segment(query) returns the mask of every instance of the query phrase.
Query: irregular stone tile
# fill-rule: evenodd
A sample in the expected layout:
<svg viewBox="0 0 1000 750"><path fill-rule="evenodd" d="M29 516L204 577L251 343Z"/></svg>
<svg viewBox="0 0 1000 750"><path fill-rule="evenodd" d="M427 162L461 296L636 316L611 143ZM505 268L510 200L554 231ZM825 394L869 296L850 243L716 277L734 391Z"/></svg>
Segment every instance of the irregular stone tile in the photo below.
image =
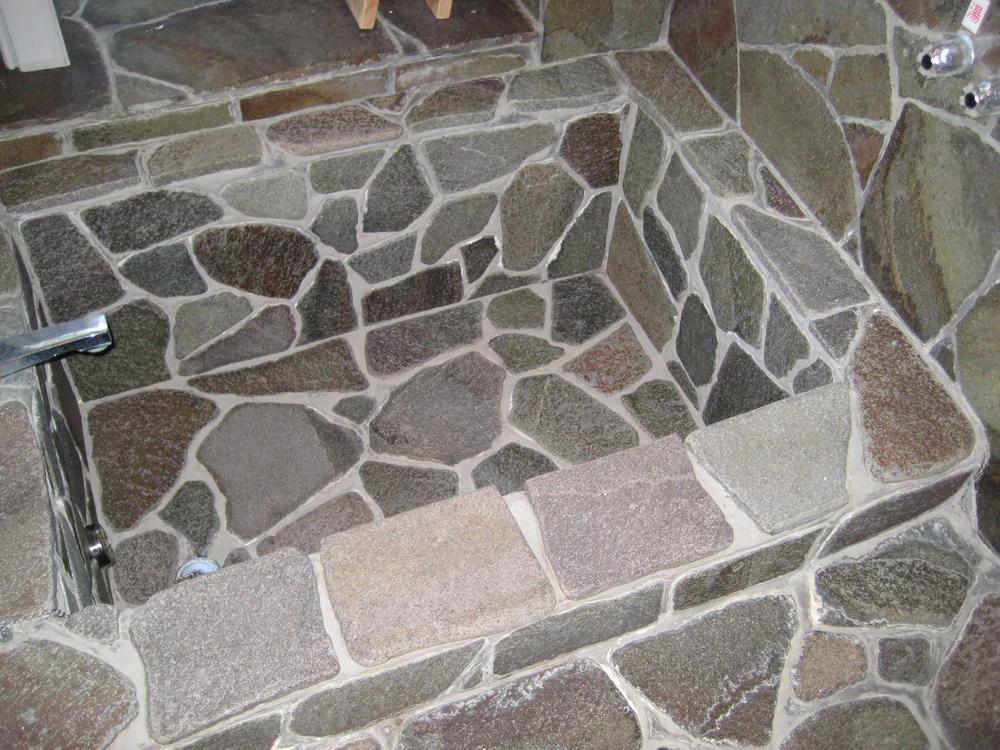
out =
<svg viewBox="0 0 1000 750"><path fill-rule="evenodd" d="M145 667L148 693L150 735L159 742L169 742L290 692L335 677L340 668L323 625L316 582L309 560L298 552L284 551L172 587L154 597L135 617L129 631ZM240 680L226 677L236 663L240 665Z"/></svg>
<svg viewBox="0 0 1000 750"><path fill-rule="evenodd" d="M428 60L422 59L412 63L399 65L396 69L396 87L398 91L407 92L416 87L422 87L433 84L473 79L491 76L498 76L525 67L526 62L522 51L515 50L510 52L489 52L460 56L452 56Z"/></svg>
<svg viewBox="0 0 1000 750"><path fill-rule="evenodd" d="M252 559L250 553L243 547L237 547L227 554L224 562L223 567L227 568L240 563L246 562Z"/></svg>
<svg viewBox="0 0 1000 750"><path fill-rule="evenodd" d="M602 103L616 97L619 92L619 85L609 66L600 57L590 57L516 74L511 82L507 97L508 101L519 111L536 111L554 109L575 108Z"/></svg>
<svg viewBox="0 0 1000 750"><path fill-rule="evenodd" d="M891 682L925 685L929 682L933 674L930 641L921 637L901 637L897 638L883 638L878 641L877 667L879 676L884 680Z"/></svg>
<svg viewBox="0 0 1000 750"><path fill-rule="evenodd" d="M493 118L498 100L505 88L504 80L497 78L484 78L476 80L451 84L435 91L410 109L405 118L406 125L410 130L419 132L433 129L488 122Z"/></svg>
<svg viewBox="0 0 1000 750"><path fill-rule="evenodd" d="M27 165L3 173L0 177L0 203L13 211L27 211L94 198L122 189L139 185L140 179L135 163L136 159L135 151L121 154L79 155Z"/></svg>
<svg viewBox="0 0 1000 750"><path fill-rule="evenodd" d="M384 156L385 152L380 148L347 155L331 157L323 160L312 162L309 166L310 183L315 191L321 193L333 193L362 188L374 172L375 168Z"/></svg>
<svg viewBox="0 0 1000 750"><path fill-rule="evenodd" d="M329 422L313 410L300 405L269 403L245 403L235 406L205 438L197 453L198 460L208 469L226 500L227 528L242 539L251 539L269 529L293 511L317 491L349 470L359 458L362 450L361 439L353 431Z"/></svg>
<svg viewBox="0 0 1000 750"><path fill-rule="evenodd" d="M352 292L343 264L326 258L322 263L312 285L299 301L297 307L302 323L298 344L304 344L314 342L353 330L357 325L357 315L354 308Z"/></svg>
<svg viewBox="0 0 1000 750"><path fill-rule="evenodd" d="M56 133L44 133L3 141L0 145L0 170L5 170L57 156L62 153L62 141Z"/></svg>
<svg viewBox="0 0 1000 750"><path fill-rule="evenodd" d="M565 230L580 204L585 191L555 162L527 165L520 170L500 199L500 215L503 240L502 247L503 266L508 270L525 271L534 268L546 255Z"/></svg>
<svg viewBox="0 0 1000 750"><path fill-rule="evenodd" d="M497 197L492 194L479 194L447 201L438 209L422 237L420 254L421 262L430 265L436 263L451 247L476 235L485 228L497 205ZM470 273L470 281L475 280Z"/></svg>
<svg viewBox="0 0 1000 750"><path fill-rule="evenodd" d="M439 51L487 40L493 45L533 40L534 33L530 23L511 0L466 0L461 7L455 6L447 23L441 24L423 8L415 7L407 0L384 0L379 10L403 33L419 42L432 51Z"/></svg>
<svg viewBox="0 0 1000 750"><path fill-rule="evenodd" d="M628 147L628 156L622 178L622 191L633 212L638 215L661 167L663 156L664 134L657 124L647 115L643 109L639 107Z"/></svg>
<svg viewBox="0 0 1000 750"><path fill-rule="evenodd" d="M296 706L291 716L290 727L298 736L327 736L349 732L375 723L414 706L430 701L446 691L457 679L482 647L482 641L477 641L461 648L450 650L423 660L367 678L363 678L311 695Z"/></svg>
<svg viewBox="0 0 1000 750"><path fill-rule="evenodd" d="M327 539L321 553L329 595L352 657L369 667L417 649L506 630L547 613L555 600L545 577L503 501L494 489L486 489L454 499L440 501L368 526L357 527Z"/></svg>
<svg viewBox="0 0 1000 750"><path fill-rule="evenodd" d="M767 167L761 167L760 176L764 189L764 195L767 205L771 208L786 216L793 218L805 218L803 213L796 202Z"/></svg>
<svg viewBox="0 0 1000 750"><path fill-rule="evenodd" d="M720 329L737 333L744 341L753 345L760 344L765 295L764 282L740 242L717 218L711 217L707 229L699 269L700 274L707 291L716 320Z"/></svg>
<svg viewBox="0 0 1000 750"><path fill-rule="evenodd" d="M447 193L465 190L487 182L513 171L527 158L553 145L557 139L556 127L549 123L537 123L528 125L503 128L494 128L466 134L451 135L425 141L422 146L435 173L439 186ZM476 153L476 159L467 158L468 153Z"/></svg>
<svg viewBox="0 0 1000 750"><path fill-rule="evenodd" d="M527 495L539 522L543 544L561 587L570 598L579 599L663 569L677 567L725 549L733 541L733 532L722 513L696 479L680 438L670 437L641 448L635 448L576 467L526 481ZM515 412L518 406L518 391L514 391ZM538 378L530 378L520 383L529 383ZM607 501L614 494L616 502Z"/></svg>
<svg viewBox="0 0 1000 750"><path fill-rule="evenodd" d="M110 85L98 42L84 25L76 21L63 18L58 22L69 58L73 62L70 66L32 72L30 76L18 71L4 68L0 74L0 126L13 129L39 123L71 119L102 109L111 104Z"/></svg>
<svg viewBox="0 0 1000 750"><path fill-rule="evenodd" d="M778 0L767 8L762 8L751 0L736 0L737 22L740 42L754 44L819 44L831 46L879 45L885 42L885 16L878 4L867 0L848 0L833 7L816 0Z"/></svg>
<svg viewBox="0 0 1000 750"><path fill-rule="evenodd" d="M387 517L457 495L459 488L459 477L454 471L407 466L401 466L382 462L368 461L361 465L359 475L365 490Z"/></svg>
<svg viewBox="0 0 1000 750"><path fill-rule="evenodd" d="M508 370L512 373L518 373L537 368L556 360L564 354L565 350L559 347L553 346L543 339L538 337L520 334L503 334L490 340L489 346L501 359Z"/></svg>
<svg viewBox="0 0 1000 750"><path fill-rule="evenodd" d="M476 289L471 298L475 299L513 290L532 285L541 281L541 277L535 274L515 276L500 272L489 274Z"/></svg>
<svg viewBox="0 0 1000 750"><path fill-rule="evenodd" d="M333 412L358 424L362 423L368 419L374 411L376 403L372 397L360 396L351 396L341 399L334 407Z"/></svg>
<svg viewBox="0 0 1000 750"><path fill-rule="evenodd" d="M886 55L854 55L839 58L830 87L831 98L838 112L844 116L881 120L889 120L891 113L891 85L888 61Z"/></svg>
<svg viewBox="0 0 1000 750"><path fill-rule="evenodd" d="M833 356L839 358L846 354L855 336L859 321L859 314L857 310L847 310L810 323L809 329L820 341Z"/></svg>
<svg viewBox="0 0 1000 750"><path fill-rule="evenodd" d="M640 386L635 392L622 397L623 402L645 431L654 438L660 438L675 434L683 438L697 427L675 385L665 380L652 380Z"/></svg>
<svg viewBox="0 0 1000 750"><path fill-rule="evenodd" d="M805 635L801 653L793 673L795 697L803 701L812 701L829 696L864 679L867 672L867 664L864 645L854 637L813 630Z"/></svg>
<svg viewBox="0 0 1000 750"><path fill-rule="evenodd" d="M682 626L624 646L612 655L612 662L623 676L682 728L699 738L743 744L762 745L770 741L781 672L797 622L793 601L786 596L768 596L735 603Z"/></svg>
<svg viewBox="0 0 1000 750"><path fill-rule="evenodd" d="M205 556L219 529L219 518L215 508L215 496L207 484L201 481L186 481L177 491L171 499L158 514L160 518L181 534L189 541L196 556Z"/></svg>
<svg viewBox="0 0 1000 750"><path fill-rule="evenodd" d="M500 410L504 371L477 353L468 353L438 366L425 369L395 389L370 426L370 445L373 451L439 462L453 465L490 447L501 431Z"/></svg>
<svg viewBox="0 0 1000 750"><path fill-rule="evenodd" d="M124 277L149 293L162 297L193 296L205 293L208 289L205 281L195 266L184 244L179 243L157 248L131 256L119 266L119 270Z"/></svg>
<svg viewBox="0 0 1000 750"><path fill-rule="evenodd" d="M178 545L176 537L161 530L154 530L130 537L118 543L115 548L115 562L113 570L115 583L115 591L126 601L132 604L143 604L155 593L165 589L173 583L178 564Z"/></svg>
<svg viewBox="0 0 1000 750"><path fill-rule="evenodd" d="M461 301L464 290L460 266L456 261L447 264L418 271L393 284L374 289L365 294L362 300L362 309L365 324L377 323L439 307L453 304Z"/></svg>
<svg viewBox="0 0 1000 750"><path fill-rule="evenodd" d="M787 394L771 380L749 355L739 345L734 343L729 347L719 369L717 378L707 399L702 416L706 426L759 408L785 398Z"/></svg>
<svg viewBox="0 0 1000 750"><path fill-rule="evenodd" d="M730 197L750 194L755 190L750 170L751 145L739 130L726 133L706 136L684 141L681 145L681 151L707 185L713 194L720 197Z"/></svg>
<svg viewBox="0 0 1000 750"><path fill-rule="evenodd" d="M688 282L687 275L683 262L674 250L672 241L650 207L647 207L643 213L643 237L656 265L659 269L674 299L678 299L682 293L686 290Z"/></svg>
<svg viewBox="0 0 1000 750"><path fill-rule="evenodd" d="M881 627L901 624L939 628L950 627L961 608L972 580L976 561L973 553L944 519L933 519L882 543L862 559L837 562L820 569L815 576L815 588L821 602L819 613L821 622L844 626L872 626Z"/></svg>
<svg viewBox="0 0 1000 750"><path fill-rule="evenodd" d="M243 121L249 121L269 118L302 109L344 102L384 93L389 87L387 70L373 70L270 91L242 98L239 103L240 110Z"/></svg>
<svg viewBox="0 0 1000 750"><path fill-rule="evenodd" d="M775 53L745 49L740 56L741 125L746 133L831 233L840 237L856 212L856 200L850 159L841 129L821 96L805 78Z"/></svg>
<svg viewBox="0 0 1000 750"><path fill-rule="evenodd" d="M813 531L797 538L766 546L731 560L685 576L675 584L672 596L673 611L679 611L725 597L756 585L794 572L803 565L820 531Z"/></svg>
<svg viewBox="0 0 1000 750"><path fill-rule="evenodd" d="M351 197L327 199L323 205L320 211L310 228L313 233L323 242L343 254L350 254L357 250L358 246L357 234L359 213L356 201Z"/></svg>
<svg viewBox="0 0 1000 750"><path fill-rule="evenodd" d="M928 739L910 711L902 702L886 697L874 697L826 707L811 716L794 728L781 746L782 750L832 750L849 746L861 750L925 750L930 746Z"/></svg>
<svg viewBox="0 0 1000 750"><path fill-rule="evenodd" d="M898 26L893 30L892 41L892 52L895 59L897 88L899 96L919 100L933 107L959 115L964 115L963 93L966 84L962 77L953 76L941 77L929 77L924 75L918 63L919 58L926 49L940 41L940 35L925 35L915 34L903 27ZM950 29L958 29L959 20ZM938 9L943 9L944 4L940 3Z"/></svg>
<svg viewBox="0 0 1000 750"><path fill-rule="evenodd" d="M381 232L402 231L425 212L432 202L431 192L416 161L412 146L401 146L385 163L377 173L368 189L362 229L367 232Z"/></svg>
<svg viewBox="0 0 1000 750"><path fill-rule="evenodd" d="M144 109L150 105L163 106L184 101L188 96L183 90L144 78L128 75L116 74L115 79L115 91L120 102L128 109L133 111Z"/></svg>
<svg viewBox="0 0 1000 750"><path fill-rule="evenodd" d="M72 633L81 637L104 644L114 643L119 638L119 614L117 608L108 604L92 604L69 615L63 623L66 629Z"/></svg>
<svg viewBox="0 0 1000 750"><path fill-rule="evenodd" d="M223 292L183 304L179 307L175 315L173 331L175 354L178 359L182 359L208 341L231 327L248 316L253 311L250 302L229 292Z"/></svg>
<svg viewBox="0 0 1000 750"><path fill-rule="evenodd" d="M619 180L619 165L622 148L621 123L618 115L610 113L598 113L571 121L566 127L565 133L560 149L560 154L573 170L586 180L587 184L594 188L608 187L617 184Z"/></svg>
<svg viewBox="0 0 1000 750"><path fill-rule="evenodd" d="M681 389L687 397L690 402L696 406L698 405L698 399L696 390L688 375L679 362L667 362L668 369L675 382Z"/></svg>
<svg viewBox="0 0 1000 750"><path fill-rule="evenodd" d="M844 123L844 129L845 135L853 157L856 170L863 188L867 186L870 175L879 158L884 140L883 136L879 131L857 123Z"/></svg>
<svg viewBox="0 0 1000 750"><path fill-rule="evenodd" d="M322 541L328 536L373 520L373 515L359 494L352 492L348 492L324 503L282 527L272 536L264 537L257 545L256 549L258 556L272 553L287 547L295 548L304 554L319 553Z"/></svg>
<svg viewBox="0 0 1000 750"><path fill-rule="evenodd" d="M867 301L869 297L863 286L858 282L840 251L820 235L756 211L746 206L738 206L733 211L734 220L743 231L756 256L772 273L800 310L806 313L822 313L836 308Z"/></svg>
<svg viewBox="0 0 1000 750"><path fill-rule="evenodd" d="M996 341L1000 331L1000 286L995 285L979 299L959 324L957 330L957 349L960 372L959 380L963 393L984 423L994 453L1000 453L1000 391L996 382L997 350L990 343Z"/></svg>
<svg viewBox="0 0 1000 750"><path fill-rule="evenodd" d="M667 295L666 288L626 208L620 203L608 253L607 274L627 306L657 350L662 350L672 334L676 310Z"/></svg>
<svg viewBox="0 0 1000 750"><path fill-rule="evenodd" d="M663 585L657 584L618 598L587 605L550 617L517 630L500 640L495 647L493 669L494 675L505 675L601 641L607 641L655 622L660 614L663 597Z"/></svg>
<svg viewBox="0 0 1000 750"><path fill-rule="evenodd" d="M291 310L287 305L273 305L264 308L233 333L214 342L204 349L181 362L178 370L181 375L196 375L231 364L287 350L293 344L295 333L295 324Z"/></svg>
<svg viewBox="0 0 1000 750"><path fill-rule="evenodd" d="M270 750L280 734L281 717L277 715L270 715L265 717L244 722L190 744L182 746L179 750L230 750L235 747L244 750Z"/></svg>
<svg viewBox="0 0 1000 750"><path fill-rule="evenodd" d="M416 248L416 234L411 234L398 239L390 240L362 253L353 256L347 261L348 265L370 284L377 284L402 275L409 271L411 267Z"/></svg>
<svg viewBox="0 0 1000 750"><path fill-rule="evenodd" d="M304 218L307 210L307 191L305 177L290 171L277 172L227 184L222 191L222 196L232 207L251 217L296 220Z"/></svg>
<svg viewBox="0 0 1000 750"><path fill-rule="evenodd" d="M938 506L961 490L969 475L965 472L958 475L941 480L933 484L897 494L888 499L872 504L841 520L824 545L821 555L825 556L870 538L912 519Z"/></svg>
<svg viewBox="0 0 1000 750"><path fill-rule="evenodd" d="M726 488L730 495L765 532L774 533L798 527L846 504L849 499L846 488L849 439L851 435L851 418L847 385L836 384L729 419L723 423L694 432L687 439L687 444L700 463ZM766 453L760 452L759 445L768 445Z"/></svg>
<svg viewBox="0 0 1000 750"><path fill-rule="evenodd" d="M108 747L138 714L138 704L135 687L125 676L99 659L53 641L29 640L0 655L0 678L5 686L5 697L0 709L0 730L9 748L57 747L69 750L89 750Z"/></svg>
<svg viewBox="0 0 1000 750"><path fill-rule="evenodd" d="M583 343L625 316L625 312L601 280L595 276L579 276L555 282L552 287L552 339L557 342L575 344Z"/></svg>
<svg viewBox="0 0 1000 750"><path fill-rule="evenodd" d="M82 151L150 140L167 136L205 130L234 123L227 104L212 104L203 106L132 118L113 120L95 125L77 128L72 131L72 141L77 151Z"/></svg>
<svg viewBox="0 0 1000 750"><path fill-rule="evenodd" d="M482 305L478 302L407 320L368 331L365 340L365 358L368 370L372 375L381 376L391 375L427 362L443 353L476 342L482 335Z"/></svg>
<svg viewBox="0 0 1000 750"><path fill-rule="evenodd" d="M203 269L216 281L262 296L288 298L294 296L307 272L316 264L317 254L312 241L298 231L284 226L260 224L245 225L206 230L195 237L193 243L194 252Z"/></svg>
<svg viewBox="0 0 1000 750"><path fill-rule="evenodd" d="M100 355L68 357L67 361L72 378L82 400L87 401L158 383L170 379L170 374L165 359L169 338L169 322L162 310L147 300L139 300L122 306L106 315L114 344Z"/></svg>
<svg viewBox="0 0 1000 750"><path fill-rule="evenodd" d="M250 126L238 125L230 127L208 130L171 141L157 148L148 158L147 165L152 183L156 186L209 174L254 166L260 163L262 156L261 144L255 130Z"/></svg>
<svg viewBox="0 0 1000 750"><path fill-rule="evenodd" d="M824 50L807 48L795 51L792 56L793 61L809 75L822 85L826 86L833 63L828 53Z"/></svg>
<svg viewBox="0 0 1000 750"><path fill-rule="evenodd" d="M798 372L793 381L793 390L796 395L807 392L814 389L833 382L833 374L828 365L819 358L812 363Z"/></svg>
<svg viewBox="0 0 1000 750"><path fill-rule="evenodd" d="M929 476L942 472L968 456L974 441L971 425L904 336L886 317L877 314L866 323L851 360L849 377L858 395L858 404L864 430L863 441L866 465L873 474L883 481L893 482Z"/></svg>
<svg viewBox="0 0 1000 750"><path fill-rule="evenodd" d="M1000 188L1000 154L983 144L973 131L951 125L911 104L905 106L874 177L861 217L863 267L908 325L923 339L930 339L949 321L967 296L976 290L987 273L996 250L995 228L1000 220L1000 206L985 197ZM973 168L984 177L974 193L957 186L954 190L940 190L947 173ZM917 216L892 200L900 194L911 196L915 206L927 202L928 208Z"/></svg>
<svg viewBox="0 0 1000 750"><path fill-rule="evenodd" d="M503 495L522 491L526 480L553 471L558 468L549 458L536 451L516 443L510 443L479 463L472 471L472 477L477 489L486 486L494 486Z"/></svg>
<svg viewBox="0 0 1000 750"><path fill-rule="evenodd" d="M764 362L768 370L777 377L783 377L791 371L799 360L808 356L810 352L809 342L799 329L796 323L776 297L771 296L764 345Z"/></svg>
<svg viewBox="0 0 1000 750"><path fill-rule="evenodd" d="M607 232L612 200L610 191L594 196L570 227L562 241L557 255L546 265L548 279L561 278L599 269L603 265L607 241Z"/></svg>
<svg viewBox="0 0 1000 750"><path fill-rule="evenodd" d="M732 4L726 0L713 0L706 2L699 0L680 0L673 4L670 16L669 43L680 59L685 62L707 91L730 117L736 118L738 67L735 12Z"/></svg>
<svg viewBox="0 0 1000 750"><path fill-rule="evenodd" d="M644 51L616 53L615 59L633 87L650 101L674 133L680 133L714 129L723 125L722 118L691 77L670 51L663 50L642 50Z"/></svg>
<svg viewBox="0 0 1000 750"><path fill-rule="evenodd" d="M281 150L297 156L312 156L396 139L404 133L402 127L395 122L378 115L360 106L351 105L334 109L322 110L289 117L270 125L266 132L267 138Z"/></svg>
<svg viewBox="0 0 1000 750"><path fill-rule="evenodd" d="M605 52L610 50L645 46L655 43L659 38L665 10L665 0L642 2L638 0L613 0L609 2L596 2L589 0L584 4L570 0L554 0L546 7L545 30L542 52L543 61L548 61L575 57L594 52Z"/></svg>
<svg viewBox="0 0 1000 750"><path fill-rule="evenodd" d="M630 325L626 323L614 333L564 365L562 369L577 376L589 385L604 393L610 394L620 391L636 382L651 369L652 364L635 335Z"/></svg>
<svg viewBox="0 0 1000 750"><path fill-rule="evenodd" d="M672 226L685 259L691 259L698 244L700 222L705 200L700 189L688 173L679 156L675 154L671 159L663 182L657 194L657 203L662 214Z"/></svg>
<svg viewBox="0 0 1000 750"><path fill-rule="evenodd" d="M546 306L544 300L529 289L523 289L493 298L487 306L487 318L497 327L511 329L540 328L544 326Z"/></svg>

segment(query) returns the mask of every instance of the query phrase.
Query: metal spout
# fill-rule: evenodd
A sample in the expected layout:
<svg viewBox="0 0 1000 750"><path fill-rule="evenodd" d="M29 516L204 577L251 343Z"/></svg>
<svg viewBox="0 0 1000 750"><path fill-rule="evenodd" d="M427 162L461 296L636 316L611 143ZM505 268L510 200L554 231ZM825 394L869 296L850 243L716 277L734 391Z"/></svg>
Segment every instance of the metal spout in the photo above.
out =
<svg viewBox="0 0 1000 750"><path fill-rule="evenodd" d="M1000 78L981 80L967 90L963 97L963 101L967 114L974 117L983 117L1000 112Z"/></svg>
<svg viewBox="0 0 1000 750"><path fill-rule="evenodd" d="M948 38L945 42L934 46L924 51L919 58L919 67L922 73L929 77L939 77L964 74L970 70L975 60L975 50L972 39L967 34L960 34Z"/></svg>
<svg viewBox="0 0 1000 750"><path fill-rule="evenodd" d="M105 314L97 314L50 326L34 331L0 340L0 377L9 375L23 369L45 363L63 355L75 352L99 353L107 349L112 341Z"/></svg>

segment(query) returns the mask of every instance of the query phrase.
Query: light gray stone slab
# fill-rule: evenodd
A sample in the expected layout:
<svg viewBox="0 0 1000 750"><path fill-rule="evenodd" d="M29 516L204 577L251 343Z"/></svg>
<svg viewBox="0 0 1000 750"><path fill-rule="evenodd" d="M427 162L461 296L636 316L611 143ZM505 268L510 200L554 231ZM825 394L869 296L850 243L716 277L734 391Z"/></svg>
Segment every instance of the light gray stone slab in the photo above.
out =
<svg viewBox="0 0 1000 750"><path fill-rule="evenodd" d="M297 173L287 171L261 176L229 184L222 191L223 198L236 209L249 216L255 217L297 220L305 217L307 208L307 191L305 178Z"/></svg>

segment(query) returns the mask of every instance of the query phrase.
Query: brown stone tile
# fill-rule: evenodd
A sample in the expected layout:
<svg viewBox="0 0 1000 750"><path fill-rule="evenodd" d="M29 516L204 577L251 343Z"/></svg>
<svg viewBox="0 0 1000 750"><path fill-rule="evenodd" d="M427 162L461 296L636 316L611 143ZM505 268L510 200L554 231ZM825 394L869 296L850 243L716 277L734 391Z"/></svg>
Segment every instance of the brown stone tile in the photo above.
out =
<svg viewBox="0 0 1000 750"><path fill-rule="evenodd" d="M544 21L545 31L542 54L545 62L576 57L595 52L645 46L655 43L660 36L666 0L552 0L547 3Z"/></svg>
<svg viewBox="0 0 1000 750"><path fill-rule="evenodd" d="M54 133L44 133L0 142L0 171L35 162L59 155L62 151L62 140Z"/></svg>
<svg viewBox="0 0 1000 750"><path fill-rule="evenodd" d="M804 218L804 214L796 202L767 167L761 167L760 175L764 188L764 195L768 206L778 211L782 214L794 218Z"/></svg>
<svg viewBox="0 0 1000 750"><path fill-rule="evenodd" d="M338 77L307 84L280 89L242 98L239 105L243 120L248 121L263 119L302 109L323 105L335 104L385 93L389 88L387 71L383 69Z"/></svg>
<svg viewBox="0 0 1000 750"><path fill-rule="evenodd" d="M688 66L710 94L731 117L736 117L738 69L735 13L732 0L674 0L670 16L669 39L671 47Z"/></svg>
<svg viewBox="0 0 1000 750"><path fill-rule="evenodd" d="M379 8L380 15L405 34L422 44L433 52L465 47L488 41L494 45L531 41L535 35L532 25L524 16L512 0L463 0L453 5L450 18L444 22L436 20L423 4L405 0L381 0Z"/></svg>
<svg viewBox="0 0 1000 750"><path fill-rule="evenodd" d="M271 125L267 130L267 137L280 149L297 156L310 156L398 138L404 132L399 125L358 106L348 106L336 109L326 110L290 117Z"/></svg>
<svg viewBox="0 0 1000 750"><path fill-rule="evenodd" d="M606 187L618 184L622 142L620 117L615 113L600 113L574 120L567 125L565 135L560 148L560 153L570 166L594 188Z"/></svg>
<svg viewBox="0 0 1000 750"><path fill-rule="evenodd" d="M352 529L325 540L321 553L328 591L352 656L364 665L374 665L414 650L510 629L548 612L555 602L551 588L499 494L492 487L451 500L445 500L387 519L381 523Z"/></svg>
<svg viewBox="0 0 1000 750"><path fill-rule="evenodd" d="M645 50L638 52L625 52L616 54L617 61L632 85L653 104L674 131L683 132L705 130L720 127L723 123L722 119L691 77L670 51L662 50Z"/></svg>
<svg viewBox="0 0 1000 750"><path fill-rule="evenodd" d="M638 381L652 367L652 363L646 355L629 324L625 324L614 333L590 349L564 365L565 370L578 376L590 385L605 393L615 393Z"/></svg>
<svg viewBox="0 0 1000 750"><path fill-rule="evenodd" d="M406 124L411 130L419 131L485 122L492 119L496 110L497 103L505 87L503 80L498 78L486 78L452 84L437 90L412 107L406 117Z"/></svg>
<svg viewBox="0 0 1000 750"><path fill-rule="evenodd" d="M850 636L815 631L807 634L804 639L802 651L794 673L794 689L796 697L804 701L811 701L826 697L864 679L867 672L867 662L864 646L858 639Z"/></svg>
<svg viewBox="0 0 1000 750"><path fill-rule="evenodd" d="M23 210L41 208L95 197L138 184L139 176L135 162L135 151L122 154L75 156L23 166L0 175L0 202L10 209Z"/></svg>

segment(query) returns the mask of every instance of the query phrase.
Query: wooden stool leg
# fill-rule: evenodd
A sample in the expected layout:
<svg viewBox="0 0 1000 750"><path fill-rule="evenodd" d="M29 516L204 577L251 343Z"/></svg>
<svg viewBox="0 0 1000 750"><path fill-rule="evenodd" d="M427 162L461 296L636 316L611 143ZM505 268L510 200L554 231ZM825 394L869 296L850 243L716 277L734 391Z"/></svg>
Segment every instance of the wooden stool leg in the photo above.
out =
<svg viewBox="0 0 1000 750"><path fill-rule="evenodd" d="M426 0L427 3L434 15L438 19L446 19L450 17L452 6L452 0Z"/></svg>
<svg viewBox="0 0 1000 750"><path fill-rule="evenodd" d="M355 18L360 29L370 29L374 28L379 0L345 0L348 6Z"/></svg>

